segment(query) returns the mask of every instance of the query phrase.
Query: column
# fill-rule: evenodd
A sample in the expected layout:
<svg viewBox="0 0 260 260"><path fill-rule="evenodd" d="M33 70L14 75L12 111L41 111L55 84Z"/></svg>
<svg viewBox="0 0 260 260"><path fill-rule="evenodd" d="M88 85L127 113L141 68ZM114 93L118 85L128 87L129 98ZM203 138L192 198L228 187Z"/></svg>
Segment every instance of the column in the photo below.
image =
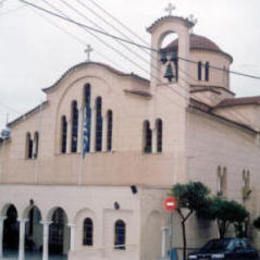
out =
<svg viewBox="0 0 260 260"><path fill-rule="evenodd" d="M107 119L107 113L103 113L105 114L102 114L103 122L102 137L102 152L106 152L107 150L107 132L108 126L107 122L108 124Z"/></svg>
<svg viewBox="0 0 260 260"><path fill-rule="evenodd" d="M162 227L161 231L162 235L161 233L162 237L161 246L161 259L166 259L167 254L166 256L167 247L166 243L167 237L168 227Z"/></svg>
<svg viewBox="0 0 260 260"><path fill-rule="evenodd" d="M0 259L3 259L3 236L4 222L6 218L5 216L0 216Z"/></svg>
<svg viewBox="0 0 260 260"><path fill-rule="evenodd" d="M25 258L25 225L28 220L29 219L21 219L17 220L19 221L19 250L18 259L20 260L24 260Z"/></svg>
<svg viewBox="0 0 260 260"><path fill-rule="evenodd" d="M90 152L95 152L96 148L95 150L96 134L96 109L94 105L93 105L92 109L91 112L92 110L91 121L91 130L90 147Z"/></svg>
<svg viewBox="0 0 260 260"><path fill-rule="evenodd" d="M41 223L43 226L43 252L42 259L44 260L48 260L49 253L48 253L49 237L49 225L52 223L47 221L42 221Z"/></svg>
<svg viewBox="0 0 260 260"><path fill-rule="evenodd" d="M70 228L70 251L74 251L75 249L75 224L68 224L68 225Z"/></svg>

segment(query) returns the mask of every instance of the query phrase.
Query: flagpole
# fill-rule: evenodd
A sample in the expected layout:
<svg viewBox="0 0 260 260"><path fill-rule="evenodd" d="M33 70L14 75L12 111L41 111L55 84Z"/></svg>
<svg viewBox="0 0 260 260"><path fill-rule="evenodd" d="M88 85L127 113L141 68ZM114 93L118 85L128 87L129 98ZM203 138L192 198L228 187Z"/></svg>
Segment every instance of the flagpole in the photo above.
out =
<svg viewBox="0 0 260 260"><path fill-rule="evenodd" d="M78 185L82 185L83 166L84 149L84 141L83 143L84 137L84 124L85 116L84 109L85 111L84 104L81 109L81 133L80 140L81 146L80 161L79 172L78 181Z"/></svg>

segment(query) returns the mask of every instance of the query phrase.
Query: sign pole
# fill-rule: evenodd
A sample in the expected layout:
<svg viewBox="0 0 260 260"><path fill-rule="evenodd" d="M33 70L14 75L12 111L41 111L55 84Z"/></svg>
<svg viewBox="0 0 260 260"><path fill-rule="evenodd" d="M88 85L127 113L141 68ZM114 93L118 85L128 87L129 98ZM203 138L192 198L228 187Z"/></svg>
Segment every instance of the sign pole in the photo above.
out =
<svg viewBox="0 0 260 260"><path fill-rule="evenodd" d="M169 221L170 221L169 225L169 229L170 237L169 236L170 257L171 260L173 259L173 254L172 250L173 246L173 214L177 207L177 202L176 198L175 198L171 196L165 198L163 202L163 206L165 211L168 213L170 213L169 216ZM167 258L168 260L168 257Z"/></svg>
<svg viewBox="0 0 260 260"><path fill-rule="evenodd" d="M173 212L171 212L170 215L170 259L172 259L172 255L173 241Z"/></svg>

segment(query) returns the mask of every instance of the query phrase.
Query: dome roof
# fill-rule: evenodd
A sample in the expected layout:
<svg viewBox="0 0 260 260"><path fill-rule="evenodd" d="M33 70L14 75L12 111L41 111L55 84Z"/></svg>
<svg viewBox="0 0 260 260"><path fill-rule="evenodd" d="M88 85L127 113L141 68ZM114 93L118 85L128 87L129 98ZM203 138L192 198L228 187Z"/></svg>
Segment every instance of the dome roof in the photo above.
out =
<svg viewBox="0 0 260 260"><path fill-rule="evenodd" d="M221 50L219 46L211 40L206 37L195 34L190 34L190 49L194 49L211 51L221 53L228 56L231 60L232 62L233 58L230 55ZM163 49L168 50L174 50L178 48L178 39L176 39Z"/></svg>

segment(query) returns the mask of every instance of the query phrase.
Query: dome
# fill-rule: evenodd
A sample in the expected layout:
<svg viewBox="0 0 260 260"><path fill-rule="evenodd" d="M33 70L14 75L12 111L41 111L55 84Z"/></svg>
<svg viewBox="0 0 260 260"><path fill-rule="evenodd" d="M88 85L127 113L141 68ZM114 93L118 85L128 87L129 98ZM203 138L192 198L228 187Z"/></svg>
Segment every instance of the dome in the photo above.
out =
<svg viewBox="0 0 260 260"><path fill-rule="evenodd" d="M221 50L219 46L211 40L206 37L195 34L190 34L190 49L193 50L195 49L199 50L203 50L216 52L221 53L229 57L231 60L232 62L233 58L230 55ZM163 49L166 50L176 50L178 46L178 39L176 39Z"/></svg>

